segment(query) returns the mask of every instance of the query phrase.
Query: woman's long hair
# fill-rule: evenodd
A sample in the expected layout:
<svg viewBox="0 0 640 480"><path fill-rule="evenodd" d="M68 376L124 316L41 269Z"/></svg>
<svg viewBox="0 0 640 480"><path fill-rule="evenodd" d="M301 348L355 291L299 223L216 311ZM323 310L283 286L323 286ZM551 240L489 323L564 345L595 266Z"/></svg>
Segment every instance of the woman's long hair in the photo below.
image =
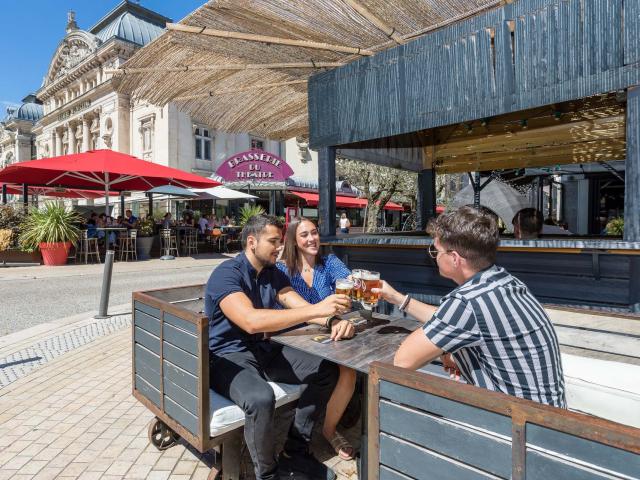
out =
<svg viewBox="0 0 640 480"><path fill-rule="evenodd" d="M299 251L296 238L298 228L303 221L309 222L316 226L315 222L305 217L298 217L289 223L285 236L285 242L282 256L282 260L285 264L291 277L297 274L300 270ZM315 264L318 265L323 263L322 257L319 251L315 258Z"/></svg>

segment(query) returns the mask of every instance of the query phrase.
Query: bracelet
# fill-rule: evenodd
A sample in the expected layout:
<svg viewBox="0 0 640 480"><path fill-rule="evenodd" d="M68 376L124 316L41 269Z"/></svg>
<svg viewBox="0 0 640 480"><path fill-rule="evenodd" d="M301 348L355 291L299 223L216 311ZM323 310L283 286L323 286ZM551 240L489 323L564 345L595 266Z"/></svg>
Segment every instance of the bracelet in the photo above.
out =
<svg viewBox="0 0 640 480"><path fill-rule="evenodd" d="M336 317L332 315L332 316L327 317L326 321L325 322L325 328L329 329L330 330L332 326L332 321L336 319Z"/></svg>
<svg viewBox="0 0 640 480"><path fill-rule="evenodd" d="M400 312L404 312L404 311L408 305L411 299L410 295L408 294L407 294L404 299L400 306L399 305L399 310Z"/></svg>

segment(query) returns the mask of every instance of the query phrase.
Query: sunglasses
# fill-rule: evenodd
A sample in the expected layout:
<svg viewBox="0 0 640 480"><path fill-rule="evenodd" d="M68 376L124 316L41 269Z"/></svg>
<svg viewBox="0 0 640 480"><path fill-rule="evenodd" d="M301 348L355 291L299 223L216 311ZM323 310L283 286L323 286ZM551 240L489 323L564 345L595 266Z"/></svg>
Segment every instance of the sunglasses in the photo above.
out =
<svg viewBox="0 0 640 480"><path fill-rule="evenodd" d="M435 260L441 252L442 253L450 253L454 251L455 250L438 250L435 246L434 244L430 244L428 248L428 253L431 258Z"/></svg>

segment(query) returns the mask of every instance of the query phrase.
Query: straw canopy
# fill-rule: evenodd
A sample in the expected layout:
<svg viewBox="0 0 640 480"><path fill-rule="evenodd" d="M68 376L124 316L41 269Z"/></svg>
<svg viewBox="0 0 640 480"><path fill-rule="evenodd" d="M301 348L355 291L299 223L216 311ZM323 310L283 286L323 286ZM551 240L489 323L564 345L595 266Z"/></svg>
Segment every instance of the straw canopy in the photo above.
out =
<svg viewBox="0 0 640 480"><path fill-rule="evenodd" d="M281 139L308 135L307 90L306 82L310 75L324 69L333 68L403 43L449 23L502 4L505 0L270 0L211 0L177 24L167 24L168 31L136 53L121 69L110 72L123 77L118 89L160 106L172 101L194 118L220 130L235 133L248 132L268 138Z"/></svg>

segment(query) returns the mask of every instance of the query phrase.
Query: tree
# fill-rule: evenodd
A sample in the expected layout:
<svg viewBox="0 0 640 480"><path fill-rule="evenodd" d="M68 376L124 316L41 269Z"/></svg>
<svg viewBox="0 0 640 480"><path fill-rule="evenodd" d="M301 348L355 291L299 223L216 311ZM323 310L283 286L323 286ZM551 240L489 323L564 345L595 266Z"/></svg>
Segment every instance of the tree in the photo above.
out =
<svg viewBox="0 0 640 480"><path fill-rule="evenodd" d="M374 164L339 157L336 161L336 173L338 177L346 180L354 186L360 189L367 200L366 232L376 232L378 213L394 196L406 198L414 208L417 188L417 174L410 171L381 166Z"/></svg>

